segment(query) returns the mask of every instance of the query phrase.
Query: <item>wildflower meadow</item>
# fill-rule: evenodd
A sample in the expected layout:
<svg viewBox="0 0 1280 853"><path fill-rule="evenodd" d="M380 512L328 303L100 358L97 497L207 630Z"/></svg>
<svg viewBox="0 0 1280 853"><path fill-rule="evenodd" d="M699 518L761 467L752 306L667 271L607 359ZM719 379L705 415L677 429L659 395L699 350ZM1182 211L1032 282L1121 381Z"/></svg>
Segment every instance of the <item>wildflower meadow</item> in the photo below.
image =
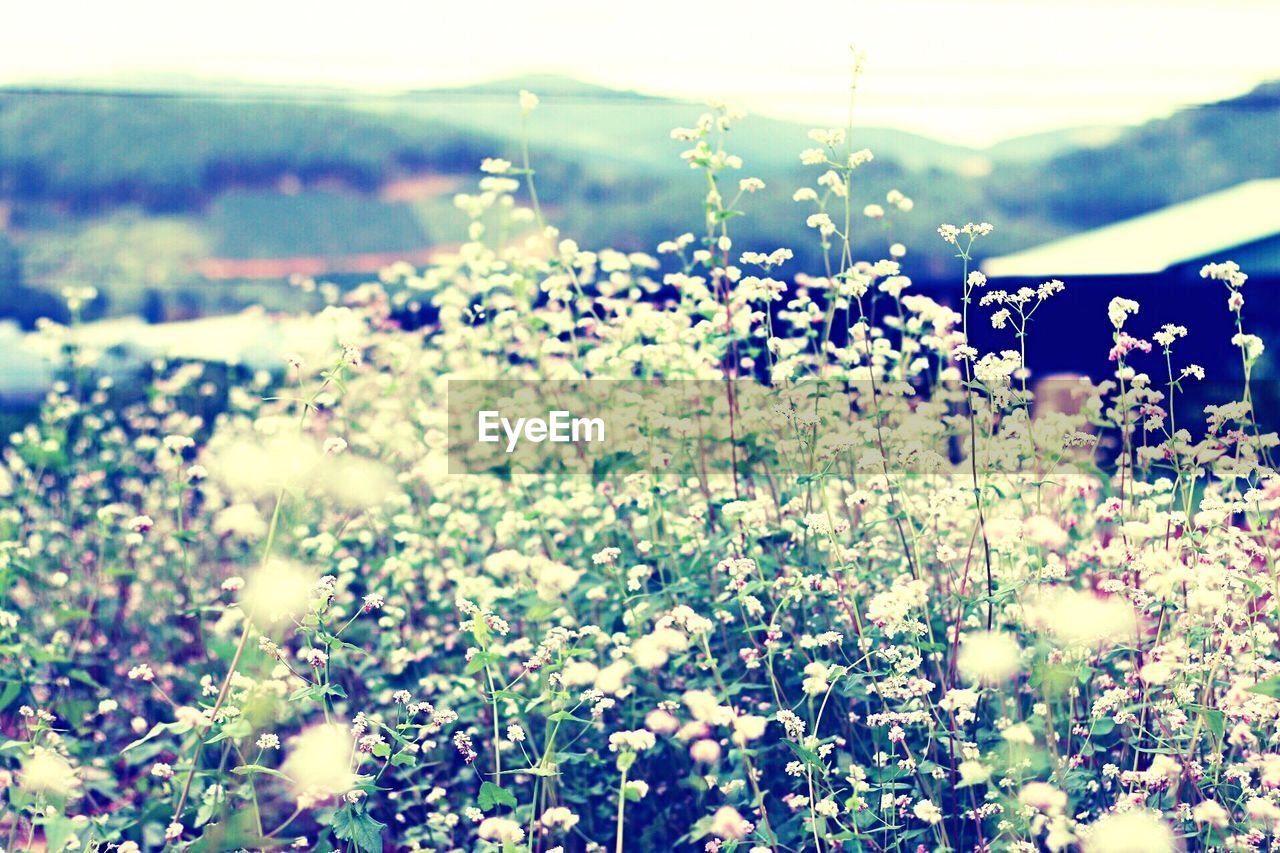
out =
<svg viewBox="0 0 1280 853"><path fill-rule="evenodd" d="M813 177L793 198L825 263L794 271L789 248L738 245L734 225L764 186L732 151L734 111L717 106L671 137L705 196L702 210L670 211L671 238L647 254L585 249L547 223L527 144L515 159L485 159L477 187L454 200L472 221L466 243L427 269L400 264L358 289L324 288L331 305L304 319L311 343L265 371L175 359L149 363L137 388L111 379L71 323L42 330L61 350L60 377L34 420L6 439L0 474L0 845L7 850L675 851L1144 851L1269 849L1280 826L1280 699L1277 439L1255 413L1255 368L1264 348L1249 326L1247 272L1223 257L1201 273L1237 326L1219 345L1233 397L1187 408L1207 370L1179 356L1196 319L1118 294L1098 322L1113 331L1108 375L1041 381L1025 346L1073 283L1054 280L1005 291L978 271L990 223L941 224L936 234L954 253L955 305L913 292L895 221L931 215L901 190L869 198L861 177L877 165L851 129L816 130L801 158ZM450 447L449 383L497 379L529 382L626 380L723 390L725 419L711 423L610 397L616 411L681 438L662 458L571 471L552 458L468 471ZM804 404L746 405L734 389L748 385ZM855 257L855 235L883 235L878 255ZM988 353L970 343L979 326L1007 343ZM537 122L537 97L520 93L520 122Z"/></svg>

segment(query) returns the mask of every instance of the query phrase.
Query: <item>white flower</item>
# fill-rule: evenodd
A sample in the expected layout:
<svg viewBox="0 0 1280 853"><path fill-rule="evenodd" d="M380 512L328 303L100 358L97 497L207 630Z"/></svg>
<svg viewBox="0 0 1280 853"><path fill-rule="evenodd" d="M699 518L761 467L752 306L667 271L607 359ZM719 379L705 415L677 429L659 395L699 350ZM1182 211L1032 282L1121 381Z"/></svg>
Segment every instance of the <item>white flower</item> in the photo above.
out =
<svg viewBox="0 0 1280 853"><path fill-rule="evenodd" d="M847 195L847 187L843 177L834 170L829 170L817 179L817 183L821 186L827 187L832 193L838 197L843 197Z"/></svg>
<svg viewBox="0 0 1280 853"><path fill-rule="evenodd" d="M1028 608L1028 613L1034 623L1045 628L1061 643L1075 647L1094 647L1134 638L1137 628L1137 615L1132 605L1118 596L1103 597L1087 591L1056 587L1033 597Z"/></svg>
<svg viewBox="0 0 1280 853"><path fill-rule="evenodd" d="M307 729L298 736L291 745L281 770L290 780L295 794L302 803L344 795L356 783L356 775L351 768L352 738L344 727L336 724L320 724Z"/></svg>
<svg viewBox="0 0 1280 853"><path fill-rule="evenodd" d="M1138 313L1140 306L1136 301L1115 296L1110 302L1108 308L1108 317L1114 328L1118 330L1122 328L1128 316Z"/></svg>
<svg viewBox="0 0 1280 853"><path fill-rule="evenodd" d="M740 744L760 738L764 734L768 721L766 717L748 714L735 717L733 723L735 741Z"/></svg>
<svg viewBox="0 0 1280 853"><path fill-rule="evenodd" d="M823 236L827 236L835 232L835 226L828 214L824 213L816 213L810 215L805 222L808 227L818 229Z"/></svg>
<svg viewBox="0 0 1280 853"><path fill-rule="evenodd" d="M1008 681L1017 676L1021 667L1021 649L1014 636L1003 632L977 632L962 636L956 662L959 673L971 682L993 685Z"/></svg>
<svg viewBox="0 0 1280 853"><path fill-rule="evenodd" d="M726 840L737 840L743 838L752 831L753 825L748 821L734 808L726 805L721 807L714 813L709 829L710 834Z"/></svg>
<svg viewBox="0 0 1280 853"><path fill-rule="evenodd" d="M679 720L669 712L661 709L655 709L647 714L645 718L645 728L657 734L672 734L680 728Z"/></svg>
<svg viewBox="0 0 1280 853"><path fill-rule="evenodd" d="M268 526L254 504L246 502L230 505L218 511L212 519L211 526L214 533L219 536L233 536L240 539L249 540L260 539L266 535Z"/></svg>
<svg viewBox="0 0 1280 853"><path fill-rule="evenodd" d="M477 830L477 834L481 839L506 844L516 844L522 841L525 835L520 823L510 819L501 817L489 817L482 820Z"/></svg>
<svg viewBox="0 0 1280 853"><path fill-rule="evenodd" d="M241 606L259 624L275 624L302 613L308 608L315 579L314 573L297 564L278 560L271 560L253 572L247 580L241 596Z"/></svg>
<svg viewBox="0 0 1280 853"><path fill-rule="evenodd" d="M1067 794L1054 786L1047 783L1037 781L1028 783L1020 790L1018 797L1020 803L1033 807L1046 814L1055 814L1064 812L1068 802Z"/></svg>
<svg viewBox="0 0 1280 853"><path fill-rule="evenodd" d="M641 752L653 748L656 742L654 734L648 730L640 729L639 730L616 732L609 736L609 749L613 752Z"/></svg>
<svg viewBox="0 0 1280 853"><path fill-rule="evenodd" d="M1088 834L1083 843L1084 853L1172 853L1176 848L1175 838L1169 826L1156 815L1147 811L1136 810L1127 812L1107 814L1088 827Z"/></svg>
<svg viewBox="0 0 1280 853"><path fill-rule="evenodd" d="M978 692L972 689L949 689L939 703L939 708L955 714L957 723L962 724L977 719L974 711L980 698Z"/></svg>
<svg viewBox="0 0 1280 853"><path fill-rule="evenodd" d="M66 796L73 792L80 784L80 780L66 758L50 750L38 747L31 756L23 762L19 779L19 786L28 792L55 796Z"/></svg>
<svg viewBox="0 0 1280 853"><path fill-rule="evenodd" d="M845 131L841 128L834 128L828 129L816 128L808 131L808 136L812 141L824 146L832 146L842 144L845 138Z"/></svg>
<svg viewBox="0 0 1280 853"><path fill-rule="evenodd" d="M1164 684L1171 680L1175 673L1175 668L1169 662L1161 660L1154 660L1145 664L1140 671L1140 677L1149 684L1158 685Z"/></svg>
<svg viewBox="0 0 1280 853"><path fill-rule="evenodd" d="M807 677L803 681L802 688L806 695L814 696L823 694L831 687L828 678L830 671L829 666L817 661L812 661L804 667L804 672Z"/></svg>
<svg viewBox="0 0 1280 853"><path fill-rule="evenodd" d="M728 724L732 722L733 710L720 704L719 700L708 690L687 690L682 696L682 700L689 710L692 717L699 722L715 724Z"/></svg>
<svg viewBox="0 0 1280 853"><path fill-rule="evenodd" d="M594 688L606 694L617 694L625 688L627 680L633 671L632 665L625 660L618 660L603 668L598 671L594 683Z"/></svg>
<svg viewBox="0 0 1280 853"><path fill-rule="evenodd" d="M890 588L878 593L871 598L867 605L866 613L868 620L880 627L886 636L891 638L902 632L920 633L922 626L918 619L913 615L913 611L923 607L927 601L927 586L922 580L912 580L893 584Z"/></svg>
<svg viewBox="0 0 1280 853"><path fill-rule="evenodd" d="M194 446L194 440L188 436L178 435L168 435L163 440L163 446L170 451L175 453L179 453L183 450Z"/></svg>
<svg viewBox="0 0 1280 853"><path fill-rule="evenodd" d="M940 823L943 817L941 810L929 799L922 799L915 804L912 810L916 817L925 823L934 824Z"/></svg>
<svg viewBox="0 0 1280 853"><path fill-rule="evenodd" d="M850 168L856 168L874 160L874 155L870 149L864 148L851 153L848 160L848 164Z"/></svg>
<svg viewBox="0 0 1280 853"><path fill-rule="evenodd" d="M690 759L698 763L708 765L715 764L719 760L721 753L720 746L716 741L704 738L695 741L689 748Z"/></svg>
<svg viewBox="0 0 1280 853"><path fill-rule="evenodd" d="M1252 797L1246 801L1245 808L1246 812L1252 820L1273 823L1280 821L1280 806L1267 797Z"/></svg>
<svg viewBox="0 0 1280 853"><path fill-rule="evenodd" d="M569 831L580 822L580 817L565 806L554 806L545 810L539 820L542 825L549 829L558 829L564 832Z"/></svg>
<svg viewBox="0 0 1280 853"><path fill-rule="evenodd" d="M1265 350L1264 342L1261 338L1255 335L1242 333L1237 333L1231 338L1231 343L1243 350L1245 360L1250 363L1256 362Z"/></svg>
<svg viewBox="0 0 1280 853"><path fill-rule="evenodd" d="M1233 288L1240 288L1249 277L1240 271L1240 267L1234 261L1226 261L1221 263L1212 263L1204 265L1200 272L1201 277L1222 281Z"/></svg>
<svg viewBox="0 0 1280 853"><path fill-rule="evenodd" d="M1224 807L1214 800L1204 800L1192 808L1192 818L1196 823L1209 825L1218 828L1226 827L1230 821L1230 814Z"/></svg>
<svg viewBox="0 0 1280 853"><path fill-rule="evenodd" d="M1016 723L1004 729L1001 733L1002 738L1009 743L1021 745L1030 746L1035 743L1035 738L1029 726L1025 723Z"/></svg>
<svg viewBox="0 0 1280 853"><path fill-rule="evenodd" d="M1153 334L1152 338L1163 347L1168 348L1176 339L1187 336L1188 332L1186 327L1172 324L1165 324L1161 329Z"/></svg>
<svg viewBox="0 0 1280 853"><path fill-rule="evenodd" d="M539 98L530 91L521 89L518 97L520 109L523 115L529 115L539 104Z"/></svg>
<svg viewBox="0 0 1280 853"><path fill-rule="evenodd" d="M989 780L992 774L992 769L976 760L965 760L959 764L958 769L962 783L969 785L981 784Z"/></svg>

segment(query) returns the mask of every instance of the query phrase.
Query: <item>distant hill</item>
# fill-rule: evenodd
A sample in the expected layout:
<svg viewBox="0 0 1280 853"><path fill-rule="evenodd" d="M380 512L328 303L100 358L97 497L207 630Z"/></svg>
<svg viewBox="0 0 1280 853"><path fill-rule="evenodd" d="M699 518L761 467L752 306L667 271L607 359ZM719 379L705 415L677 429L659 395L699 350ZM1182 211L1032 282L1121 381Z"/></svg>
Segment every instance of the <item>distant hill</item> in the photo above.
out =
<svg viewBox="0 0 1280 853"><path fill-rule="evenodd" d="M1280 80L1262 85L1245 95L1199 106L1123 132L1107 145L1077 148L1004 170L993 183L993 199L1006 209L1021 213L1031 203L1027 188L1036 187L1034 204L1043 215L1073 230L1094 227L1218 190L1255 178L1280 177Z"/></svg>
<svg viewBox="0 0 1280 853"><path fill-rule="evenodd" d="M1015 162L1042 161L1065 151L1096 148L1112 143L1126 131L1123 127L1107 125L1089 125L1030 134L1001 141L983 149L982 153L993 161L1006 163Z"/></svg>
<svg viewBox="0 0 1280 853"><path fill-rule="evenodd" d="M599 98L633 100L644 100L653 97L630 90L616 89L557 74L533 74L517 77L505 78L457 87L440 87L429 89L411 89L403 96L411 98L420 97L493 95L508 99L521 90L528 90L548 100L579 98Z"/></svg>
<svg viewBox="0 0 1280 853"><path fill-rule="evenodd" d="M488 155L517 159L520 116L515 94L522 87L538 93L543 103L527 124L542 195L554 221L585 244L644 251L700 222L703 186L691 177L669 130L695 123L704 105L551 76L522 77L467 86L381 95L315 87L301 89L202 79L129 75L112 79L0 88L0 229L21 255L24 286L55 292L64 284L105 283L115 312L178 293L191 305L236 305L229 279L239 270L276 270L293 263L322 272L328 259L377 258L400 251L410 258L462 238L466 223L449 201L453 193L476 184L478 164ZM855 210L897 188L916 199L915 212L876 223L860 219L854 236L861 254L880 258L892 241L907 243L906 272L920 281L951 279L955 260L934 233L941 221L990 220L999 226L983 251L1000 254L1257 177L1280 176L1280 82L1234 98L1130 129L1083 127L1009 140L986 149L969 148L890 128L854 127L854 143L877 154L855 186ZM737 245L795 249L795 268L820 266L817 243L791 193L818 176L799 164L798 151L810 146L807 125L751 115L732 129L726 145L746 160L743 174L764 178L767 188L745 200L746 216L735 223Z"/></svg>
<svg viewBox="0 0 1280 853"><path fill-rule="evenodd" d="M519 112L513 93L526 88L542 97L536 120L529 124L531 143L546 149L571 149L588 153L608 163L626 163L673 172L686 169L669 139L671 128L691 125L707 107L697 102L616 90L552 75L523 77L455 89L438 89L409 92L397 99L397 106L411 114L444 120L493 135L512 136L519 131ZM748 168L770 170L794 164L801 149L812 146L806 135L813 125L749 115L733 129L729 145L746 161ZM976 150L893 128L855 127L856 143L912 169L940 168L952 171L961 169ZM371 109L384 110L385 104L370 102ZM465 101L466 110L459 110L459 102Z"/></svg>
<svg viewBox="0 0 1280 853"><path fill-rule="evenodd" d="M128 233L152 233L113 214L131 206L153 215L181 215L192 236L231 258L293 257L314 252L373 253L414 249L405 209L416 219L425 242L454 242L464 227L445 200L417 200L415 187L472 186L484 156L516 157L520 119L515 93L523 87L539 92L544 102L528 126L540 182L560 224L584 240L646 250L698 220L701 190L678 155L683 146L669 138L672 127L692 125L706 108L701 104L614 90L561 77L534 77L392 96L306 89L299 93L235 83L222 88L203 78L127 78L99 81L92 91L48 84L0 89L0 201L7 202L21 243L38 244L57 233L56 250L33 249L40 261L30 280L51 282L86 242L64 232L90 226L92 217L105 217L108 229L125 222ZM802 255L815 251L800 210L789 200L794 188L816 177L799 165L798 152L811 145L806 125L752 116L735 127L727 144L747 162L744 173L765 178L770 187L750 200L754 215L743 232L771 242L795 242ZM919 172L934 175L915 195L937 201L974 197L973 187L959 172L972 150L893 129L855 129L856 144L871 147L878 156L863 203L880 200L890 188L911 189L907 176ZM256 227L245 211L291 210L288 226ZM358 207L361 228L327 227L329 219L348 221ZM302 192L303 196L275 206L271 194ZM221 201L247 192L258 194L253 204ZM341 194L370 197L369 204L345 204Z"/></svg>
<svg viewBox="0 0 1280 853"><path fill-rule="evenodd" d="M164 212L195 210L225 188L269 185L286 176L340 182L358 191L371 191L396 175L428 170L450 172L469 171L503 142L473 130L462 131L438 119L381 116L336 103L260 98L249 100L173 93L79 92L70 90L0 89L0 196L22 202L53 202L87 213L129 203Z"/></svg>

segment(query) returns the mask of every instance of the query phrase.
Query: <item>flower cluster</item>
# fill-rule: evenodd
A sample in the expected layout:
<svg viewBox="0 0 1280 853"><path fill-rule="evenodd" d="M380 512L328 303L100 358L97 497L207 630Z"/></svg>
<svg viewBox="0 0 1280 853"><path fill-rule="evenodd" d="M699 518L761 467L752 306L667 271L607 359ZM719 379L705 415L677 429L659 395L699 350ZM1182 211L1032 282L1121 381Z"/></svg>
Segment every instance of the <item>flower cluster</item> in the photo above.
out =
<svg viewBox="0 0 1280 853"><path fill-rule="evenodd" d="M674 135L706 185L699 226L647 252L585 251L543 220L528 162L487 158L479 192L456 199L472 221L468 243L427 270L397 267L305 320L311 335L271 373L197 363L155 363L145 392L129 397L68 335L66 372L33 421L9 437L0 467L0 698L2 830L49 851L115 844L116 849L581 850L1088 850L1263 849L1280 830L1279 478L1270 466L1277 439L1256 424L1247 382L1263 346L1244 326L1241 271L1229 262L1204 269L1229 289L1246 392L1208 408L1204 427L1177 418L1181 398L1205 369L1176 361L1182 325L1138 336L1139 304L1120 298L1110 304L1112 375L1071 385L1071 406L1054 406L1027 359L1028 318L1064 289L1063 282L999 291L969 265L989 223L938 229L959 254L956 307L911 292L899 242L883 257L856 261L849 231L913 212L900 190L865 205L856 176L873 160L843 129L815 130L801 159L819 174L796 194L829 264L820 274L785 274L789 249L734 249L740 205L765 189L723 145L738 113L718 107ZM750 382L778 395L699 431L695 418L665 423L700 449L652 467L568 477L551 467L451 473L445 383L455 378L709 380L719 394ZM1015 348L980 353L968 334L978 308L1016 335ZM524 91L518 108L531 121L539 100ZM430 305L428 326L409 320Z"/></svg>

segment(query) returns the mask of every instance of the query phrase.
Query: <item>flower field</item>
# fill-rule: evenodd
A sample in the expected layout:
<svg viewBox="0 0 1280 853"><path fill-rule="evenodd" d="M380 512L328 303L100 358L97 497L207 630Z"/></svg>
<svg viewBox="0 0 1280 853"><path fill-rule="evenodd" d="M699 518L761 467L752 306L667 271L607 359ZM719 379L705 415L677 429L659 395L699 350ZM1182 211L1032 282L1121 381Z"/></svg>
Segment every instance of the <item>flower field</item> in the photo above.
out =
<svg viewBox="0 0 1280 853"><path fill-rule="evenodd" d="M651 254L585 250L544 222L530 162L485 159L478 187L455 200L473 224L458 253L425 270L397 265L312 318L315 346L262 373L198 363L154 362L140 391L109 381L69 327L47 327L66 352L61 380L33 422L9 438L0 471L0 842L8 850L826 851L1268 850L1280 823L1280 660L1276 655L1280 481L1271 468L1277 440L1254 415L1252 375L1264 344L1249 332L1245 272L1224 259L1202 271L1238 328L1221 346L1236 396L1180 418L1206 368L1180 360L1179 344L1195 327L1144 324L1144 306L1118 296L1098 322L1114 330L1109 375L1041 386L1024 344L1070 281L1003 291L976 269L989 223L938 228L956 256L957 305L913 293L893 221L930 215L899 190L867 203L858 181L875 163L844 129L814 131L801 159L814 175L793 197L826 261L822 270L791 271L789 250L734 243L734 224L763 185L731 151L733 111L718 108L672 134L706 196L704 210ZM694 381L724 388L734 423L699 438L722 446L590 476L534 465L471 473L451 468L446 386L453 379ZM811 392L812 405L762 414L736 404L735 383ZM853 234L873 226L888 235L880 257L855 258ZM1008 335L1004 350L978 352L968 333L979 325ZM537 97L524 92L522 121L537 121Z"/></svg>

